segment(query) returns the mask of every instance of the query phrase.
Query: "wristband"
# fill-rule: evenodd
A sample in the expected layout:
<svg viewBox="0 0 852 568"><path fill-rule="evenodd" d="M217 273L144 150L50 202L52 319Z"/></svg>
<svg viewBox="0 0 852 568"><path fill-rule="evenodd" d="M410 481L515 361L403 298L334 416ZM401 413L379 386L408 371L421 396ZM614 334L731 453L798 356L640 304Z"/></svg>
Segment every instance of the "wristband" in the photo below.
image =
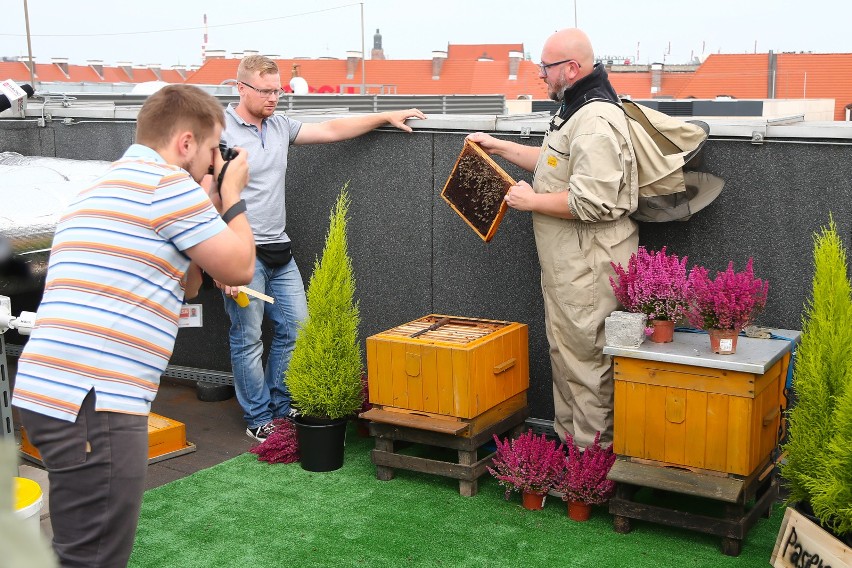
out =
<svg viewBox="0 0 852 568"><path fill-rule="evenodd" d="M246 205L245 200L241 199L236 203L229 208L222 216L222 220L227 224L228 223L239 214L246 212L247 208Z"/></svg>

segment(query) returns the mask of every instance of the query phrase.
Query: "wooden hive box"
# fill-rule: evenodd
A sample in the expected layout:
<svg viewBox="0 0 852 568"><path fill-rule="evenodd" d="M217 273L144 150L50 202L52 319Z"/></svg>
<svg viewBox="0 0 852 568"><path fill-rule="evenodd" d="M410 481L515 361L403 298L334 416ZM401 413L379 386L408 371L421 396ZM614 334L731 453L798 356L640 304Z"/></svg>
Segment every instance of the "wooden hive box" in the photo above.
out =
<svg viewBox="0 0 852 568"><path fill-rule="evenodd" d="M526 324L448 316L433 314L366 338L367 353L369 400L372 404L430 416L470 419L527 390L529 385L528 328ZM439 323L443 323L436 330L422 332ZM410 335L423 332L415 338Z"/></svg>
<svg viewBox="0 0 852 568"><path fill-rule="evenodd" d="M788 353L761 374L615 356L614 365L615 394L614 409L614 451L618 454L673 465L746 476L768 461L779 440L780 411L784 381L789 363Z"/></svg>
<svg viewBox="0 0 852 568"><path fill-rule="evenodd" d="M148 414L148 463L153 463L195 451L195 445L186 440L186 428L184 423L153 413ZM37 448L29 441L24 428L21 427L21 442L20 451L23 457L38 464L43 464Z"/></svg>
<svg viewBox="0 0 852 568"><path fill-rule="evenodd" d="M150 463L163 456L175 455L190 448L194 449L194 445L186 441L186 428L184 423L156 414L150 413L148 417L148 426L149 448L148 455Z"/></svg>
<svg viewBox="0 0 852 568"><path fill-rule="evenodd" d="M494 236L507 208L504 198L509 188L516 183L502 168L475 143L466 140L440 195L466 223L486 242L490 241Z"/></svg>

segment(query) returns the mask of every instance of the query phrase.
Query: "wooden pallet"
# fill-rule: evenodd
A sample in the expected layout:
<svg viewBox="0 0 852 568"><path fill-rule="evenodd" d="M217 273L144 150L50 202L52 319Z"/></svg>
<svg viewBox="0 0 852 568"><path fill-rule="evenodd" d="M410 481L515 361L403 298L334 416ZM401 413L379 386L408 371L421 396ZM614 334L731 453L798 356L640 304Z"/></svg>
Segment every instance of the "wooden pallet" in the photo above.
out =
<svg viewBox="0 0 852 568"><path fill-rule="evenodd" d="M632 531L631 518L686 529L722 537L721 551L728 556L738 556L741 551L742 541L760 517L770 515L772 502L778 497L778 484L774 477L774 463L766 462L747 477L721 476L716 472L702 472L650 463L642 463L620 456L607 477L617 482L616 495L609 501L609 511L613 516L614 530L620 534ZM636 494L643 488L718 501L724 503L724 514L720 516L690 512L682 509L679 503L677 508L664 505L658 502L642 502L636 499Z"/></svg>
<svg viewBox="0 0 852 568"><path fill-rule="evenodd" d="M459 480L459 493L464 496L474 496L478 491L478 478L487 472L487 466L491 465L494 453L478 459L478 448L490 440L494 434L500 436L508 432L519 434L529 413L525 391L471 420L432 416L383 408L375 408L359 415L363 418L370 420L370 433L375 437L375 447L370 457L377 467L376 478L385 481L393 479L395 470L400 469L434 474ZM412 444L457 450L457 463L396 453L402 446Z"/></svg>

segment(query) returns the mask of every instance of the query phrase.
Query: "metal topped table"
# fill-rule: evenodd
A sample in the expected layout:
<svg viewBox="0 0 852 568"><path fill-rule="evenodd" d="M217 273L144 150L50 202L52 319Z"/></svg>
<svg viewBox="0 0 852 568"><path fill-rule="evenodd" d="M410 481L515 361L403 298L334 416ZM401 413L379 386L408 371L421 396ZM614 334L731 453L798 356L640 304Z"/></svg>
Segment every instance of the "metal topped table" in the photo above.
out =
<svg viewBox="0 0 852 568"><path fill-rule="evenodd" d="M790 342L799 343L801 331L796 330L774 329L770 331L777 339L759 339L742 336L738 338L736 353L728 355L716 354L710 351L707 333L695 332L675 332L673 341L669 343L656 343L646 340L637 348L614 347L608 345L604 347L604 354L640 359L760 374L764 374L770 367L790 351Z"/></svg>
<svg viewBox="0 0 852 568"><path fill-rule="evenodd" d="M618 483L616 495L609 502L616 532L630 532L633 518L722 536L721 552L734 556L740 553L742 540L761 515L768 515L778 492L774 458L783 429L782 413L786 404L784 388L793 348L800 338L801 331L772 329L772 339L738 337L736 354L713 354L707 334L675 331L673 343L645 342L636 349L606 346L603 353L614 356L614 451L619 456L608 477ZM718 502L723 510L722 516L681 509L686 498L703 498ZM675 499L665 498L674 494L681 496Z"/></svg>

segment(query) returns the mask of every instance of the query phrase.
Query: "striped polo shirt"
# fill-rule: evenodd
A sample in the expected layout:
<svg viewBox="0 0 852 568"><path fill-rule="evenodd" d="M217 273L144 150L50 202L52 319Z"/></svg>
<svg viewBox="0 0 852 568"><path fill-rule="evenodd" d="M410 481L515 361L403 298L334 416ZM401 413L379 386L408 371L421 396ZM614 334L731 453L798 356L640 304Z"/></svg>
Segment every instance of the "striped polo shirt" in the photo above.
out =
<svg viewBox="0 0 852 568"><path fill-rule="evenodd" d="M148 413L173 349L184 292L182 280L191 260L181 252L217 234L226 228L204 191L183 168L167 164L153 149L135 143L108 171L71 202L56 228L42 301L38 309L35 326L19 360L13 399L14 406L67 421L75 421L83 399L92 388L95 392L97 410L143 415Z"/></svg>

